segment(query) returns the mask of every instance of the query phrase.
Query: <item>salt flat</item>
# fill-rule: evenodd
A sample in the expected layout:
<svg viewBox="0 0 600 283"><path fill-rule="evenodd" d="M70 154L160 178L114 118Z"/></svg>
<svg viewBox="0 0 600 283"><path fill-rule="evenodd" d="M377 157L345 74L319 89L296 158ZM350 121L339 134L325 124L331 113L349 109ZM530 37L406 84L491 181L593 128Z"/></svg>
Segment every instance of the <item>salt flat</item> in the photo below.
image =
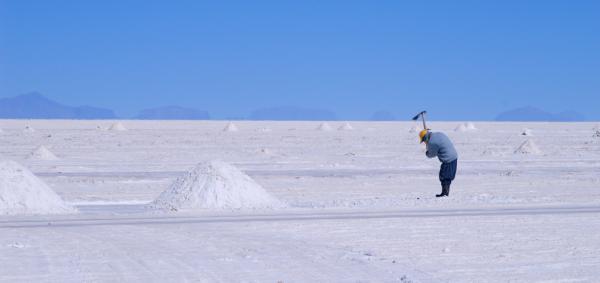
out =
<svg viewBox="0 0 600 283"><path fill-rule="evenodd" d="M430 122L431 129L445 131L455 143L460 156L458 176L451 189L451 198L437 199L433 196L440 191L437 160L427 160L410 122L348 122L326 122L263 122L185 121L106 121L0 120L0 157L24 164L70 204L79 208L79 214L65 215L0 216L0 282L103 282L126 281L163 282L354 282L358 281L377 282L594 282L600 278L600 241L596 240L600 227L600 137L593 137L600 123L473 123L477 130L458 122ZM197 163L220 159L241 169L272 195L287 204L286 208L272 209L205 210L170 213L150 209L146 206ZM41 145L57 158L30 158ZM44 150L41 157L51 156Z"/></svg>

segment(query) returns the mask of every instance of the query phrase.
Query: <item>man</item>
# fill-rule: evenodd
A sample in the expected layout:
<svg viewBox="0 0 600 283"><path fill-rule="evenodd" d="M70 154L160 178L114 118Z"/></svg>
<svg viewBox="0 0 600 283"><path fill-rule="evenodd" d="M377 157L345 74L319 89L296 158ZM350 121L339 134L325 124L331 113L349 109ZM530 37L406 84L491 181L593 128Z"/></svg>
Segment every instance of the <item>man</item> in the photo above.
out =
<svg viewBox="0 0 600 283"><path fill-rule="evenodd" d="M440 168L439 177L442 186L442 190L441 194L437 194L436 197L440 197L449 196L450 186L455 177L457 169L457 163L458 155L451 141L444 133L438 132L430 132L426 129L419 133L421 143L425 142L427 150L425 155L429 158L433 158L437 156L442 163Z"/></svg>

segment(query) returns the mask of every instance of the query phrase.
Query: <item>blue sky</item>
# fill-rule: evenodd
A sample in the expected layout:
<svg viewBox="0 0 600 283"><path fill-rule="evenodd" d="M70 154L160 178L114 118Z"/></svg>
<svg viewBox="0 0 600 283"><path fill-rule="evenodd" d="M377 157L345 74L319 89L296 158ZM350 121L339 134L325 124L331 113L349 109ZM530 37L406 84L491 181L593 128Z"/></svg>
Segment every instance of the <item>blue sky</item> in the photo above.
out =
<svg viewBox="0 0 600 283"><path fill-rule="evenodd" d="M427 109L433 119L493 119L498 112L530 104L550 111L577 110L591 119L600 119L600 1L257 1L0 1L0 98L35 91L61 102L74 105L86 104L111 108L122 116L131 116L143 108L174 104L207 110L216 118L247 116L253 109L270 106L291 105L334 110L341 119L366 119L376 110L388 110L406 119L419 110Z"/></svg>

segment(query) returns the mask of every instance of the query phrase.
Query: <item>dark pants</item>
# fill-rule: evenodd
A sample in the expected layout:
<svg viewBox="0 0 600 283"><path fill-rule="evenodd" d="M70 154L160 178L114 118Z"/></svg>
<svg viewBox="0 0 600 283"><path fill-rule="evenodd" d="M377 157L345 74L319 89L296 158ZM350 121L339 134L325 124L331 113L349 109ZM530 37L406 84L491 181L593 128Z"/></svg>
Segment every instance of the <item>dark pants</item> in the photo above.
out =
<svg viewBox="0 0 600 283"><path fill-rule="evenodd" d="M457 160L454 160L454 161L446 163L442 163L440 168L439 177L442 187L442 195L444 195L448 196L451 183L455 178L456 173L457 169Z"/></svg>

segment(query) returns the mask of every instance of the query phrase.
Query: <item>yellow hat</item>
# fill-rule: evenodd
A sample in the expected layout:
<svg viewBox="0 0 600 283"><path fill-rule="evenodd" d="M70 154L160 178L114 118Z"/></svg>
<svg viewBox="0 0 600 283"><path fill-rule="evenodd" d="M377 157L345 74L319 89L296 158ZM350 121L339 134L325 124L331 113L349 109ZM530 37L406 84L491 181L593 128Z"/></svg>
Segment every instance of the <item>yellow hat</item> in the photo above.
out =
<svg viewBox="0 0 600 283"><path fill-rule="evenodd" d="M427 135L428 131L429 130L426 129L422 130L419 134L421 144L423 141L424 143L425 136Z"/></svg>

